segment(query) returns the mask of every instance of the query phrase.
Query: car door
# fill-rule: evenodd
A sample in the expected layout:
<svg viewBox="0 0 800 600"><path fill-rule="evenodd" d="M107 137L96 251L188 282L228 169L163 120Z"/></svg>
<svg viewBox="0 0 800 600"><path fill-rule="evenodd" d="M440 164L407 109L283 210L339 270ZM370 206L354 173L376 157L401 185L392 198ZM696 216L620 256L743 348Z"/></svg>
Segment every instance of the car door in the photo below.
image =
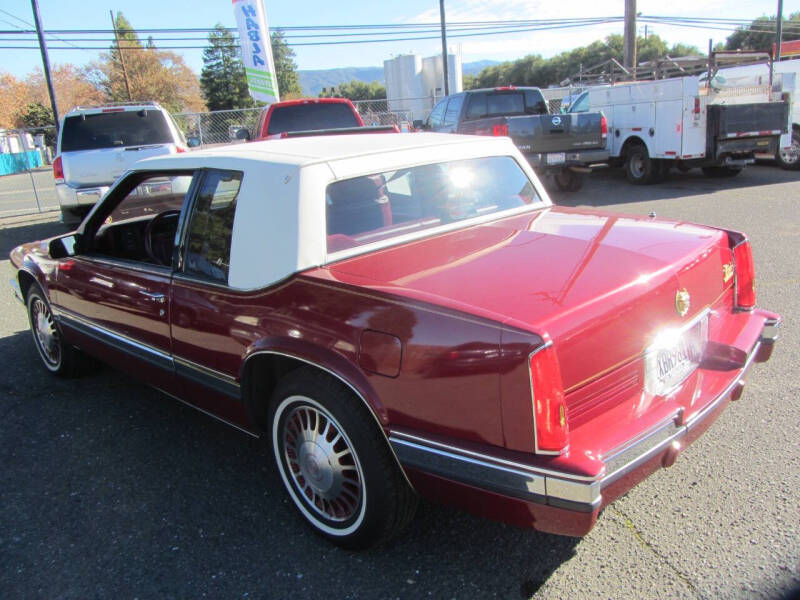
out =
<svg viewBox="0 0 800 600"><path fill-rule="evenodd" d="M183 390L182 395L193 405L243 429L251 426L242 398L238 381L242 355L248 342L240 337L242 304L247 302L247 295L230 289L228 285L228 272L236 206L243 173L235 171L206 170L197 186L197 192L188 212L172 288L172 334L175 369Z"/></svg>
<svg viewBox="0 0 800 600"><path fill-rule="evenodd" d="M193 177L193 172L133 174L119 183L83 227L81 249L77 254L60 262L57 275L57 304L53 307L68 337L80 337L79 345L111 364L173 395L180 393L173 367L170 326L170 305L172 265L178 223Z"/></svg>

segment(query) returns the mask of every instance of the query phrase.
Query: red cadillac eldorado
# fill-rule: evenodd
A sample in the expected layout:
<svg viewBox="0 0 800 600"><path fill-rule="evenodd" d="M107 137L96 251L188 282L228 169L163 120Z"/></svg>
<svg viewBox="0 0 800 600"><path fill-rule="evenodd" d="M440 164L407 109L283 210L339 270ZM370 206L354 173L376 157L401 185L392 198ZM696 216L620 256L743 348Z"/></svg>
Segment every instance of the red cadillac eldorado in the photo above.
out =
<svg viewBox="0 0 800 600"><path fill-rule="evenodd" d="M754 267L749 240L741 233L675 221L554 207L527 162L509 140L438 134L334 136L267 141L145 160L123 176L73 233L12 250L15 292L27 307L34 342L44 367L58 376L74 375L84 353L94 356L250 434L268 438L287 493L312 529L338 544L359 549L391 538L412 518L419 495L542 531L580 537L592 528L601 509L658 468L671 465L682 447L696 439L743 390L746 369L769 358L776 340L780 315L755 308Z"/></svg>

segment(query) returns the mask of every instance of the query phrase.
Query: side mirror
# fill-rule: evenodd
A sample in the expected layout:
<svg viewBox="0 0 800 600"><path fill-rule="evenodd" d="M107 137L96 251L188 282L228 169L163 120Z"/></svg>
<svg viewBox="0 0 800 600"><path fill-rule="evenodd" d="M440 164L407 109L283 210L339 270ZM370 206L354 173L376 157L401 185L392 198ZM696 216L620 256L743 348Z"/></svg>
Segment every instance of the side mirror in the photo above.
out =
<svg viewBox="0 0 800 600"><path fill-rule="evenodd" d="M249 130L243 127L237 130L235 134L236 139L250 141L251 137Z"/></svg>
<svg viewBox="0 0 800 600"><path fill-rule="evenodd" d="M187 146L191 148L195 148L200 146L200 139L197 137L189 137L187 140Z"/></svg>
<svg viewBox="0 0 800 600"><path fill-rule="evenodd" d="M67 235L58 237L53 239L49 242L48 251L51 258L56 259L64 258L75 255L78 251L80 245L81 235L77 233L72 233Z"/></svg>

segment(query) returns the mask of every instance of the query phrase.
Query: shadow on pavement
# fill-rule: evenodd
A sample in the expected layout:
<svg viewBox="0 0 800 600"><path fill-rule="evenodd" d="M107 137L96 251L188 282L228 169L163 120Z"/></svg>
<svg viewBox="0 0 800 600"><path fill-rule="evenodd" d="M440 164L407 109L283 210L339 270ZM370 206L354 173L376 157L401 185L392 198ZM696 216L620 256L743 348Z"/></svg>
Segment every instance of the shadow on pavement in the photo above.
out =
<svg viewBox="0 0 800 600"><path fill-rule="evenodd" d="M573 554L578 540L542 534L483 520L443 507L423 503L409 529L389 547L362 553L345 552L316 537L301 521L282 489L268 447L109 368L99 368L75 380L59 380L41 368L27 330L0 339L0 355L6 364L0 374L0 506L0 586L6 597L135 597L303 597L366 598L411 597L528 598Z"/></svg>
<svg viewBox="0 0 800 600"><path fill-rule="evenodd" d="M18 245L67 233L67 228L59 222L53 219L48 220L34 219L7 218L0 221L0 260L4 260L12 249Z"/></svg>

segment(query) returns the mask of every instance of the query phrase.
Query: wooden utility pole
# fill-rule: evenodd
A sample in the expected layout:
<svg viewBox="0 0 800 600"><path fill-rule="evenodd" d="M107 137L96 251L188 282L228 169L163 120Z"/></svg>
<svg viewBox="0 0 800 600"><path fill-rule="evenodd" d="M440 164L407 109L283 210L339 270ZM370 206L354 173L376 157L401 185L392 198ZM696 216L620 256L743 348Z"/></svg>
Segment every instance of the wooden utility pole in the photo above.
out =
<svg viewBox="0 0 800 600"><path fill-rule="evenodd" d="M446 40L446 26L445 15L444 0L440 0L440 11L441 27L442 49L443 67L444 87L444 94L445 96L449 95L448 59Z"/></svg>
<svg viewBox="0 0 800 600"><path fill-rule="evenodd" d="M783 0L778 0L777 16L776 29L776 50L774 58L775 61L779 61L781 57L781 50L782 28L782 16Z"/></svg>
<svg viewBox="0 0 800 600"><path fill-rule="evenodd" d="M631 70L635 73L636 61L636 0L625 0L624 23L624 44L623 48L624 56L623 64L626 69Z"/></svg>
<svg viewBox="0 0 800 600"><path fill-rule="evenodd" d="M31 0L32 9L43 62L43 69L46 81L55 123L56 134L58 134L59 128L59 113L49 65L49 58L45 38L41 26L41 22L37 0Z"/></svg>
<svg viewBox="0 0 800 600"><path fill-rule="evenodd" d="M128 97L128 101L132 101L132 99L129 82L127 71L121 47L120 42L118 31L116 26L116 22L114 18L113 11L109 10L110 14L112 25L114 32L123 73L124 80Z"/></svg>

